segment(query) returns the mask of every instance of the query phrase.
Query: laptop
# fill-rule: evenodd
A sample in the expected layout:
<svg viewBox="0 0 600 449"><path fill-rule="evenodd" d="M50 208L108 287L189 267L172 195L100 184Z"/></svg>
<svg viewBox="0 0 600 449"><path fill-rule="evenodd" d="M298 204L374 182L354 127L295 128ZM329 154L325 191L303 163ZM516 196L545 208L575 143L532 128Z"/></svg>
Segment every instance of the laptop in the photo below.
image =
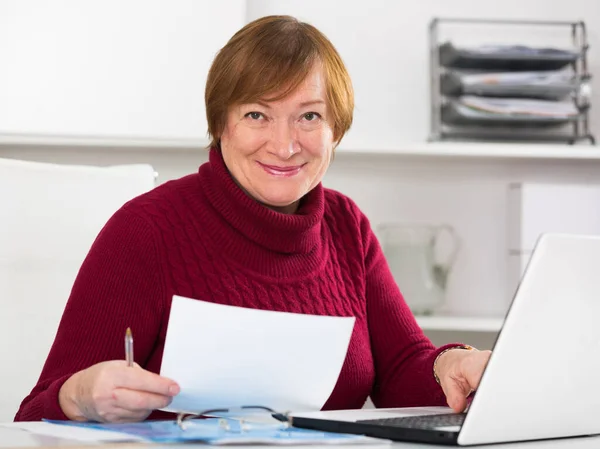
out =
<svg viewBox="0 0 600 449"><path fill-rule="evenodd" d="M539 238L493 348L493 352L467 412L458 414L447 407L427 407L306 412L291 415L293 426L317 430L360 434L392 440L461 446L549 439L600 434L600 236L548 234Z"/></svg>

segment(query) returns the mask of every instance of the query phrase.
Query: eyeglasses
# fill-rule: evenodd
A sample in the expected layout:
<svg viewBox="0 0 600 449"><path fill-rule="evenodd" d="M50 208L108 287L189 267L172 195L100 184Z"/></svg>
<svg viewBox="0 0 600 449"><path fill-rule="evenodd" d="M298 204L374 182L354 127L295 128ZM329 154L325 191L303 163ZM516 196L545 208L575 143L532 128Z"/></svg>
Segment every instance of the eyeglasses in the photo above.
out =
<svg viewBox="0 0 600 449"><path fill-rule="evenodd" d="M292 426L288 414L289 413L282 413L265 406L255 405L251 405L247 406L244 406L228 408L218 408L205 410L199 413L179 413L177 417L177 424L182 431L186 429L185 420L196 417L212 417L208 415L213 415L219 413L227 413L238 412L242 410L248 410L252 409L257 410L262 410L269 413L273 418L289 427ZM219 422L220 427L228 431L232 430L229 425L228 421L222 418ZM245 423L244 419L240 418L236 419L240 424L240 431L245 431Z"/></svg>

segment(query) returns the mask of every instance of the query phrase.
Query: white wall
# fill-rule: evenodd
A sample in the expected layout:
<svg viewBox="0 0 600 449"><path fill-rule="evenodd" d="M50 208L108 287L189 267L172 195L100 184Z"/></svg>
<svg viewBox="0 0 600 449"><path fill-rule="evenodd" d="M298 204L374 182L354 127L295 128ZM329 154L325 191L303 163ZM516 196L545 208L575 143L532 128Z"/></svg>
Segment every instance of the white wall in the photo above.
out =
<svg viewBox="0 0 600 449"><path fill-rule="evenodd" d="M206 138L206 121L204 109L204 90L207 73L216 52L245 21L245 0L212 1L177 0L0 0L0 133L101 136L196 139Z"/></svg>

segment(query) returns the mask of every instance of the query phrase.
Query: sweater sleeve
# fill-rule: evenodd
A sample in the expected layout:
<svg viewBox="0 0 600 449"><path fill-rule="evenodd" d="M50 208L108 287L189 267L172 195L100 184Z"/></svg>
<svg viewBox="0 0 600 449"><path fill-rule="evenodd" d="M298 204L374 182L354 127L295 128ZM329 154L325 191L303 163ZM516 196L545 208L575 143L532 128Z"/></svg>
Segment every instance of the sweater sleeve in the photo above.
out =
<svg viewBox="0 0 600 449"><path fill-rule="evenodd" d="M433 377L433 363L438 354L452 344L436 348L423 332L405 301L392 275L379 243L366 217L360 213L360 225L365 259L366 293L368 323L376 374L375 383L371 396L375 407L397 407L447 405L444 393Z"/></svg>
<svg viewBox="0 0 600 449"><path fill-rule="evenodd" d="M158 257L158 242L149 223L125 207L113 215L96 238L78 273L64 311L53 343L37 383L31 392L23 401L15 417L15 421L34 421L44 419L67 419L59 405L58 394L65 381L75 373L99 362L124 358L124 336L127 327L131 327L135 340L135 361L143 367L150 354L160 330L162 314L165 308L164 285Z"/></svg>

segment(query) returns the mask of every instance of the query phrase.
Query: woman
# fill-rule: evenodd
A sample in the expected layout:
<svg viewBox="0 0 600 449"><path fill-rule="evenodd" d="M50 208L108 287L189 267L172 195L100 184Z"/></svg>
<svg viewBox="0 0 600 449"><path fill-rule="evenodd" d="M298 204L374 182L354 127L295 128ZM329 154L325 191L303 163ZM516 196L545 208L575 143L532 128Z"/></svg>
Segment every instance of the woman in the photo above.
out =
<svg viewBox="0 0 600 449"><path fill-rule="evenodd" d="M15 420L63 419L120 422L165 417L155 410L166 406L180 390L176 383L159 375L171 300L174 294L231 305L300 313L357 317L345 364L325 409L360 408L369 395L377 407L448 404L458 411L465 409L467 395L476 388L490 353L452 344L436 349L421 331L394 282L368 220L350 199L321 185L335 148L352 123L353 93L348 73L333 45L314 27L283 15L258 19L239 30L216 57L208 76L205 99L211 145L209 160L194 174L164 184L124 205L107 223L95 241L77 276L54 342L38 382L17 413ZM131 326L136 336L136 369L128 368L123 360L123 330Z"/></svg>

